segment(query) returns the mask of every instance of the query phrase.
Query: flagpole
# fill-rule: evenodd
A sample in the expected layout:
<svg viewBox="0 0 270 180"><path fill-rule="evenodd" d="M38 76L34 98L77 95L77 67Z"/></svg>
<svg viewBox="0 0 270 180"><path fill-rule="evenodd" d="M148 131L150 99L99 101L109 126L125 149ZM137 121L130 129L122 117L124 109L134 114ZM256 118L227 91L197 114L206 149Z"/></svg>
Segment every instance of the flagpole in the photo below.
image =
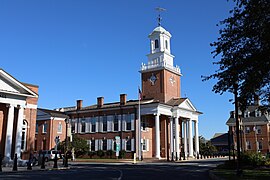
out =
<svg viewBox="0 0 270 180"><path fill-rule="evenodd" d="M141 96L140 91L140 86L138 90L139 90L138 94L139 92L138 98L139 96L138 100L139 98L138 111L138 117L139 131L138 139L139 143L139 149L138 147L139 153L138 151L139 157L140 162L142 159L142 149L141 144L142 146L141 139L141 120L140 105Z"/></svg>

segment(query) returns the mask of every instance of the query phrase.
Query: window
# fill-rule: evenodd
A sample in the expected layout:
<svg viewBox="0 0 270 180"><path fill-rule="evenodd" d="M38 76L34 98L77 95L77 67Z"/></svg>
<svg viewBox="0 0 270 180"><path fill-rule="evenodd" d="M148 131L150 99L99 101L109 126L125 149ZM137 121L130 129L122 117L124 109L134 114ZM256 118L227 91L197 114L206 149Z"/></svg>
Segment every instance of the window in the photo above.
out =
<svg viewBox="0 0 270 180"><path fill-rule="evenodd" d="M261 150L262 150L263 146L261 141L259 141L258 144L258 149Z"/></svg>
<svg viewBox="0 0 270 180"><path fill-rule="evenodd" d="M157 38L155 41L155 49L159 48L159 42Z"/></svg>
<svg viewBox="0 0 270 180"><path fill-rule="evenodd" d="M102 150L107 150L107 139L103 139L102 142Z"/></svg>
<svg viewBox="0 0 270 180"><path fill-rule="evenodd" d="M27 121L25 120L23 120L22 133L21 146L21 150L24 151L26 150L26 142L27 128Z"/></svg>
<svg viewBox="0 0 270 180"><path fill-rule="evenodd" d="M90 149L91 151L95 151L95 140L91 140L90 143Z"/></svg>
<svg viewBox="0 0 270 180"><path fill-rule="evenodd" d="M126 124L126 130L131 130L131 114L129 114L127 115Z"/></svg>
<svg viewBox="0 0 270 180"><path fill-rule="evenodd" d="M35 139L35 140L34 144L35 142L34 147L34 151L37 151L37 139Z"/></svg>
<svg viewBox="0 0 270 180"><path fill-rule="evenodd" d="M46 139L43 139L42 144L42 149L45 150L46 150Z"/></svg>
<svg viewBox="0 0 270 180"><path fill-rule="evenodd" d="M250 133L250 127L246 126L248 127L245 127L245 132L246 134Z"/></svg>
<svg viewBox="0 0 270 180"><path fill-rule="evenodd" d="M94 116L91 120L91 132L96 132L96 119Z"/></svg>
<svg viewBox="0 0 270 180"><path fill-rule="evenodd" d="M42 131L43 133L47 133L47 124L46 121L43 125L43 130Z"/></svg>
<svg viewBox="0 0 270 180"><path fill-rule="evenodd" d="M103 119L103 131L107 131L107 116L104 116Z"/></svg>
<svg viewBox="0 0 270 180"><path fill-rule="evenodd" d="M147 151L147 140L146 139L142 139L142 149L143 151Z"/></svg>
<svg viewBox="0 0 270 180"><path fill-rule="evenodd" d="M85 133L85 129L86 125L85 119L82 119L81 122L81 133Z"/></svg>
<svg viewBox="0 0 270 180"><path fill-rule="evenodd" d="M113 123L114 125L114 129L112 130L117 131L118 131L118 125L119 127L118 120L118 116L116 115L115 114Z"/></svg>
<svg viewBox="0 0 270 180"><path fill-rule="evenodd" d="M61 122L59 122L57 130L58 133L62 133L62 126Z"/></svg>
<svg viewBox="0 0 270 180"><path fill-rule="evenodd" d="M71 123L71 132L74 133L75 133L75 123Z"/></svg>
<svg viewBox="0 0 270 180"><path fill-rule="evenodd" d="M249 111L245 111L244 114L245 119L246 118L250 116L250 112Z"/></svg>
<svg viewBox="0 0 270 180"><path fill-rule="evenodd" d="M260 117L261 115L261 111L259 110L255 110L255 117Z"/></svg>
<svg viewBox="0 0 270 180"><path fill-rule="evenodd" d="M126 143L126 149L127 151L131 151L131 139L128 139Z"/></svg>
<svg viewBox="0 0 270 180"><path fill-rule="evenodd" d="M168 42L169 41L165 40L165 48L168 49Z"/></svg>
<svg viewBox="0 0 270 180"><path fill-rule="evenodd" d="M247 150L251 150L251 145L250 141L246 141L246 148Z"/></svg>
<svg viewBox="0 0 270 180"><path fill-rule="evenodd" d="M261 126L256 126L256 128L257 134L261 134L262 132Z"/></svg>
<svg viewBox="0 0 270 180"><path fill-rule="evenodd" d="M141 124L141 130L146 131L147 129L147 122L145 117L142 117Z"/></svg>
<svg viewBox="0 0 270 180"><path fill-rule="evenodd" d="M36 128L35 133L38 134L38 123L36 123Z"/></svg>

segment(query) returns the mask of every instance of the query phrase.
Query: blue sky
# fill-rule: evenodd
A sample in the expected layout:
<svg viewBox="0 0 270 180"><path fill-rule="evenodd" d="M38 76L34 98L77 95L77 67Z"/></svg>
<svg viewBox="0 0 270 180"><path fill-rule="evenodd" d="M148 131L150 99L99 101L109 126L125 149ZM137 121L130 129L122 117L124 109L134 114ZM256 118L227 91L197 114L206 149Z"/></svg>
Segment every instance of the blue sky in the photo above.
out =
<svg viewBox="0 0 270 180"><path fill-rule="evenodd" d="M190 0L186 1L170 0L64 0L0 0L0 67L12 75L20 81L39 85L39 107L48 108L55 108L75 105L76 99L83 99L83 106L95 104L97 96L104 96L105 102L114 102L119 100L119 94L124 93L128 94L128 99L137 99L137 88L140 83L139 69L142 62L146 63L150 47L148 36L157 25L157 13L154 9L159 6L168 10L162 14L163 20L161 25L172 34L171 45L171 51L175 57L174 64L179 65L183 74L181 88L181 94L188 97L199 111L205 113L199 117L199 133L209 139L217 132L227 132L225 123L229 116L229 111L234 109L229 99L234 97L228 93L221 95L215 94L211 91L215 81L202 82L201 75L209 75L218 68L212 64L213 60L211 53L212 49L209 44L217 39L219 27L215 25L228 16L233 3L226 0Z"/></svg>

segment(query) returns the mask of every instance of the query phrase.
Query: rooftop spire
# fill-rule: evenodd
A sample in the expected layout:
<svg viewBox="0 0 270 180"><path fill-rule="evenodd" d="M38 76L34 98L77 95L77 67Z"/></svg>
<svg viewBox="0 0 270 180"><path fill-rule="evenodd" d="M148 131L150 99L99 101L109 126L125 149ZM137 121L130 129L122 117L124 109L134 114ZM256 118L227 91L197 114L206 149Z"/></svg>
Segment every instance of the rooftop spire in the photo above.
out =
<svg viewBox="0 0 270 180"><path fill-rule="evenodd" d="M161 26L161 19L162 21L161 13L162 11L166 11L166 9L159 7L155 8L156 11L158 11L158 19L157 17L158 21L158 26Z"/></svg>

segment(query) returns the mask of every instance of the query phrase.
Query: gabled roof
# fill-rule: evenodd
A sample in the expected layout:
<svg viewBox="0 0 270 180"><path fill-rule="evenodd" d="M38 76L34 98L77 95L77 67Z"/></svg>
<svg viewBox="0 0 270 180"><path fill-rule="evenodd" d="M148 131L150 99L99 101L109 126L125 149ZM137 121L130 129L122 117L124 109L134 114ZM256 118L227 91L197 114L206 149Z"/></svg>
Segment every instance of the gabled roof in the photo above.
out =
<svg viewBox="0 0 270 180"><path fill-rule="evenodd" d="M51 117L60 118L68 118L68 116L63 112L53 110L38 108L37 116L37 120L39 120L50 119Z"/></svg>
<svg viewBox="0 0 270 180"><path fill-rule="evenodd" d="M193 111L197 112L201 114L202 114L201 112L197 111L197 109L195 107L188 98L173 98L169 100L166 104L172 106L177 106L182 109Z"/></svg>
<svg viewBox="0 0 270 180"><path fill-rule="evenodd" d="M241 119L244 124L247 123L255 123L253 124L260 123L266 123L270 122L270 116L267 112L265 115L262 111L261 116L257 116L256 118L255 113L256 110L260 110L264 109L264 110L268 111L268 107L255 105L252 105L247 107L247 111L251 112L250 113L249 117L241 117ZM226 123L227 125L230 124L234 124L236 119L231 116L227 121ZM239 111L239 115L243 114L241 113L243 112Z"/></svg>
<svg viewBox="0 0 270 180"><path fill-rule="evenodd" d="M19 81L9 74L2 69L0 69L0 92L10 94L22 96L29 97L38 97L38 94L33 91L26 86L25 83L23 83Z"/></svg>

